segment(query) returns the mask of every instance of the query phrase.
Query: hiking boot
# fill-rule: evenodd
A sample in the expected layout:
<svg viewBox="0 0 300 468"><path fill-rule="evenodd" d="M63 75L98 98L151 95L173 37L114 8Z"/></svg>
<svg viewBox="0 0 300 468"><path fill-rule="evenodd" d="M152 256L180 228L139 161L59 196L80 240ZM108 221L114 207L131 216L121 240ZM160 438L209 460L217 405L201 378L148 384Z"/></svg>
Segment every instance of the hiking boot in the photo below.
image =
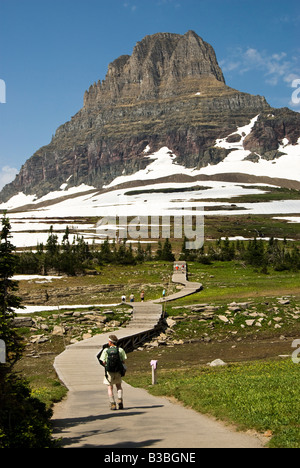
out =
<svg viewBox="0 0 300 468"><path fill-rule="evenodd" d="M123 402L124 401L120 400L118 402L118 409L121 410L125 407L123 407Z"/></svg>
<svg viewBox="0 0 300 468"><path fill-rule="evenodd" d="M110 409L112 410L116 410L117 409L116 404L117 403L111 403Z"/></svg>

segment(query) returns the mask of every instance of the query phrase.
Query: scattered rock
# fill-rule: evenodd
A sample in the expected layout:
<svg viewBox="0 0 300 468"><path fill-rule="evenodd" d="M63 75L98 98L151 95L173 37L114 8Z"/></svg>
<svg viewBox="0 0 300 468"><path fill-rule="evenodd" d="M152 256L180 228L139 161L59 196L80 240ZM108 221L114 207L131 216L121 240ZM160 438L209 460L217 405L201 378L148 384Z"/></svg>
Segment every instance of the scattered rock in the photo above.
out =
<svg viewBox="0 0 300 468"><path fill-rule="evenodd" d="M229 320L226 316L220 315L218 317L222 322L227 323L229 322Z"/></svg>
<svg viewBox="0 0 300 468"><path fill-rule="evenodd" d="M59 326L55 325L53 329L52 334L56 336L62 336L64 335L66 331L64 327L63 326Z"/></svg>
<svg viewBox="0 0 300 468"><path fill-rule="evenodd" d="M30 317L15 317L12 322L13 326L17 328L26 327L30 328L31 327L32 327L34 323L32 318Z"/></svg>
<svg viewBox="0 0 300 468"><path fill-rule="evenodd" d="M281 305L288 305L290 304L290 300L281 298L282 299L278 299L278 303Z"/></svg>
<svg viewBox="0 0 300 468"><path fill-rule="evenodd" d="M90 333L86 333L82 335L83 340L89 339L92 338L92 334Z"/></svg>
<svg viewBox="0 0 300 468"><path fill-rule="evenodd" d="M250 326L254 326L253 325L255 322L255 320L253 319L249 320L247 320L245 321L246 325Z"/></svg>
<svg viewBox="0 0 300 468"><path fill-rule="evenodd" d="M211 367L226 366L227 364L223 361L221 359L217 359L213 361L208 365Z"/></svg>
<svg viewBox="0 0 300 468"><path fill-rule="evenodd" d="M49 341L49 337L44 335L34 335L30 337L30 342L33 344L40 344Z"/></svg>
<svg viewBox="0 0 300 468"><path fill-rule="evenodd" d="M212 341L210 337L208 336L206 337L204 337L203 340L205 343L210 343Z"/></svg>
<svg viewBox="0 0 300 468"><path fill-rule="evenodd" d="M63 314L63 316L69 317L67 316L73 316L74 312L75 311L65 311Z"/></svg>
<svg viewBox="0 0 300 468"><path fill-rule="evenodd" d="M171 328L175 326L177 322L174 320L170 318L168 318L167 317L166 322L169 328L170 326Z"/></svg>

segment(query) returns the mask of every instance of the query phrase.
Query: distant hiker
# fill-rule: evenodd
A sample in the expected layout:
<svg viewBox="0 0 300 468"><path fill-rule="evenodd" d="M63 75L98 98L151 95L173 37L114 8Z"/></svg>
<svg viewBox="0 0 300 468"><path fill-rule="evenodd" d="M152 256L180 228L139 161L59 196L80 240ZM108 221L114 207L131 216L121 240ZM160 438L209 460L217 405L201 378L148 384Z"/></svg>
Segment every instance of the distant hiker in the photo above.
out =
<svg viewBox="0 0 300 468"><path fill-rule="evenodd" d="M131 294L130 297L130 302L134 302L134 298L135 300L134 295L135 294Z"/></svg>
<svg viewBox="0 0 300 468"><path fill-rule="evenodd" d="M126 296L124 295L122 295L122 303L125 303L126 301Z"/></svg>
<svg viewBox="0 0 300 468"><path fill-rule="evenodd" d="M162 294L164 299L165 299L166 294L166 290L164 289Z"/></svg>
<svg viewBox="0 0 300 468"><path fill-rule="evenodd" d="M179 267L177 263L175 269L176 267L176 271L178 271Z"/></svg>
<svg viewBox="0 0 300 468"><path fill-rule="evenodd" d="M115 384L117 389L118 403L118 409L123 409L123 399L122 378L125 374L126 370L124 363L127 358L125 351L122 348L118 347L118 338L114 335L110 335L109 338L108 344L104 346L100 352L97 357L101 365L105 367L105 375L103 383L108 386L108 396L111 410L116 410L117 408L114 395L114 386Z"/></svg>
<svg viewBox="0 0 300 468"><path fill-rule="evenodd" d="M144 302L145 295L143 290L140 297L141 297L141 302Z"/></svg>

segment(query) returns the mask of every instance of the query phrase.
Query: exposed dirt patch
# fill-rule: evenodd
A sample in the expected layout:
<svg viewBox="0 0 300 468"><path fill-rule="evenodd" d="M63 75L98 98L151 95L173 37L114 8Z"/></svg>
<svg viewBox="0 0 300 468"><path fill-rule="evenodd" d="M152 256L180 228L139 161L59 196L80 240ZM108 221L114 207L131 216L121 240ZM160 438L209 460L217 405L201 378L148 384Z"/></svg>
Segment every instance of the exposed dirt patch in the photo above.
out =
<svg viewBox="0 0 300 468"><path fill-rule="evenodd" d="M206 343L198 342L171 347L162 347L154 349L134 352L129 355L128 364L128 371L131 372L142 370L150 369L150 360L154 359L158 360L160 369L183 368L188 368L200 365L204 365L216 359L221 359L227 363L243 362L255 360L282 359L278 356L291 356L293 351L292 342L298 337L279 337L262 339L246 338L241 341L232 340L228 341Z"/></svg>

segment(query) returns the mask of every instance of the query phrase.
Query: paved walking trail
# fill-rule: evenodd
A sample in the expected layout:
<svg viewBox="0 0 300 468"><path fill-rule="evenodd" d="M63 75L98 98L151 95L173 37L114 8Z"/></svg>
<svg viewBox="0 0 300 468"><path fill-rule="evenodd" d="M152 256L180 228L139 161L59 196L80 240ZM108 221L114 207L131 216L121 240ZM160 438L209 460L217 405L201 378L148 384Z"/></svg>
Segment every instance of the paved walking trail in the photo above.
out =
<svg viewBox="0 0 300 468"><path fill-rule="evenodd" d="M128 449L145 448L151 449L164 448L262 448L262 444L256 436L237 432L210 418L171 402L167 399L152 396L142 389L137 389L123 383L125 408L121 411L110 411L108 402L107 388L103 383L104 372L96 358L97 353L108 340L109 333L100 335L67 347L63 353L56 357L54 366L58 375L69 391L66 398L61 402L55 405L53 414L54 436L62 439L62 446L66 448L100 448L111 449L124 448ZM158 322L162 313L162 300L134 304L133 319L128 327L116 331L118 338L123 340L151 330ZM185 262L180 262L181 270L177 271L174 264L173 282L184 284L184 289L164 300L171 301L201 290L201 283L188 283ZM149 374L151 370L149 362Z"/></svg>

